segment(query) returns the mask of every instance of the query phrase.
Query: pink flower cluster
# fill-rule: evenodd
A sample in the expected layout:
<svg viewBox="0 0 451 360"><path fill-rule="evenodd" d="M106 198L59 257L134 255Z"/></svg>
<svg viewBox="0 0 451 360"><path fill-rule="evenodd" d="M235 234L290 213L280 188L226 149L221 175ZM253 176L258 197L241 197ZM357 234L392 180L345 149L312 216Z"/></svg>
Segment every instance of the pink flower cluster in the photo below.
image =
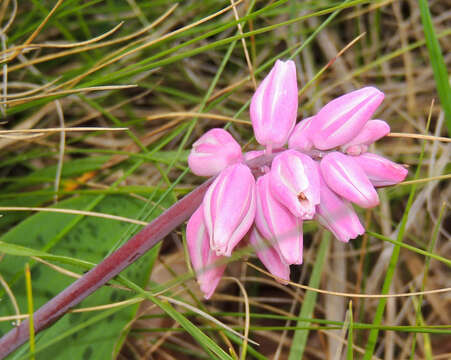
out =
<svg viewBox="0 0 451 360"><path fill-rule="evenodd" d="M210 130L194 143L187 162L194 174L201 176L217 176L207 191L202 204L192 216L187 224L187 244L193 267L197 274L198 282L206 298L212 295L225 269L224 263L217 265L221 258L230 256L233 250L243 239L254 247L259 258L269 271L284 282L289 280L289 265L303 263L303 221L315 219L334 234L337 239L346 242L364 233L364 228L350 203L369 209L378 205L379 199L375 187L388 186L403 181L407 174L405 168L378 155L367 152L369 145L389 133L390 129L387 123L381 120L369 120L384 98L384 94L374 87L367 87L344 95L326 104L316 115L302 121L295 126L298 103L298 92L295 66L293 61L278 61L260 85L252 98L250 114L256 139L266 149L242 154L241 147L227 131L218 128ZM271 164L262 169L263 175L256 177L247 165L247 161L265 154L274 156Z"/></svg>

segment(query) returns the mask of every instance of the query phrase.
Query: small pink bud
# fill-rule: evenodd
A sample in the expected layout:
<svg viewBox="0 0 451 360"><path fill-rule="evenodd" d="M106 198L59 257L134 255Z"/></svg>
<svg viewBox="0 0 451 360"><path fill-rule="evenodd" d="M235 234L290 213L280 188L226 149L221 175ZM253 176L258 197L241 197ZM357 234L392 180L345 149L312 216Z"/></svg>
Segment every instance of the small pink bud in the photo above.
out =
<svg viewBox="0 0 451 360"><path fill-rule="evenodd" d="M368 150L368 146L383 137L387 135L390 131L390 127L385 121L379 120L369 120L364 126L360 132L357 136L347 143L342 146L343 151L350 155L356 156L362 154Z"/></svg>
<svg viewBox="0 0 451 360"><path fill-rule="evenodd" d="M251 151L244 153L244 161L248 161L263 155L265 154L265 151L263 150L253 150L255 151Z"/></svg>
<svg viewBox="0 0 451 360"><path fill-rule="evenodd" d="M322 177L320 175L320 189L321 201L319 205L317 206L315 218L333 234L339 241L347 242L351 239L363 234L365 230L361 224L357 215L353 209L351 204L341 198L332 191L331 191Z"/></svg>
<svg viewBox="0 0 451 360"><path fill-rule="evenodd" d="M323 150L331 149L344 144L350 141L358 135L366 123L371 117L384 98L384 93L373 87L367 87L349 93L332 100L327 104L318 112L309 128L311 138L316 148Z"/></svg>
<svg viewBox="0 0 451 360"><path fill-rule="evenodd" d="M225 270L226 265L218 265L217 263L221 258L214 253L210 248L209 237L204 222L202 204L194 213L189 220L186 229L186 234L187 246L192 265L197 275L197 280L206 299L210 298L217 286Z"/></svg>
<svg viewBox="0 0 451 360"><path fill-rule="evenodd" d="M199 176L213 176L218 174L226 167L234 163L240 162L242 158L241 147L228 132L220 128L215 128L210 130L200 137L194 144L188 159L188 163L190 168L193 173Z"/></svg>
<svg viewBox="0 0 451 360"><path fill-rule="evenodd" d="M309 129L310 125L314 120L313 116L303 120L296 125L288 140L288 148L303 151L308 151L312 149L313 145L309 135Z"/></svg>
<svg viewBox="0 0 451 360"><path fill-rule="evenodd" d="M370 153L366 153L354 158L355 162L361 167L373 185L379 187L394 185L404 180L408 174L408 170L402 166L376 154Z"/></svg>
<svg viewBox="0 0 451 360"><path fill-rule="evenodd" d="M284 146L295 124L297 115L298 97L296 70L295 64L291 59L285 62L277 60L274 66L270 72L260 84L252 98L250 109L250 115L253 126L256 139L261 144L271 148L275 148Z"/></svg>
<svg viewBox="0 0 451 360"><path fill-rule="evenodd" d="M275 247L271 245L268 241L264 239L255 227L251 231L249 241L255 250L258 257L263 264L268 270L272 274L279 278L277 280L284 284L287 284L290 278L290 270L289 266L284 262Z"/></svg>
<svg viewBox="0 0 451 360"><path fill-rule="evenodd" d="M313 160L308 156L293 150L287 150L276 156L272 164L270 175L270 188L274 196L278 201L289 209L294 216L304 219L312 219L315 212L315 206L320 203L319 182L319 176L317 168Z"/></svg>
<svg viewBox="0 0 451 360"><path fill-rule="evenodd" d="M209 187L203 200L204 214L204 219L210 239L210 247L219 256L230 256L233 249L240 241L248 231L254 221L255 215L255 180L249 168L243 164L234 164L223 170Z"/></svg>
<svg viewBox="0 0 451 360"><path fill-rule="evenodd" d="M275 245L283 260L287 264L302 264L303 243L302 220L296 217L284 206L280 202L276 200L271 192L269 174L258 177L256 187L257 209L255 219L256 226L262 236Z"/></svg>
<svg viewBox="0 0 451 360"><path fill-rule="evenodd" d="M339 195L348 200L364 208L369 208L379 205L379 200L378 195L374 187L361 167L354 161L353 157L348 156L338 152L331 152L322 159L320 165L321 173L325 181L330 188Z"/></svg>

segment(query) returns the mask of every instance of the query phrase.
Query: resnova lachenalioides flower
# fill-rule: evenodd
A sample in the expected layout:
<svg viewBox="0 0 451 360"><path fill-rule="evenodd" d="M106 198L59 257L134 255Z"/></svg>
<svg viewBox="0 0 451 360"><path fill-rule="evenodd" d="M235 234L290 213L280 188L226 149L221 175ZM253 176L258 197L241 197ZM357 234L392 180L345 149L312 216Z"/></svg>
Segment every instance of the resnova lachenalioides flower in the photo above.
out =
<svg viewBox="0 0 451 360"><path fill-rule="evenodd" d="M390 132L389 124L381 120L371 120L372 115L383 100L385 94L373 87L367 87L348 93L329 102L315 115L301 121L296 125L298 98L296 71L294 61L278 61L257 89L251 100L250 115L256 139L265 148L242 154L240 145L226 130L218 128L210 130L194 143L188 161L191 170L198 176L216 176L206 193L202 204L188 222L186 235L189 254L202 292L207 299L213 294L225 269L225 261L237 246L244 243L252 246L264 266L283 284L289 281L289 265L302 263L303 241L303 221L316 220L330 231L338 240L346 242L363 234L365 230L351 203L366 208L378 206L379 200L375 187L394 185L407 177L407 170L402 166L368 151L371 144ZM255 169L247 165L254 159L263 156L268 160L265 166Z"/></svg>

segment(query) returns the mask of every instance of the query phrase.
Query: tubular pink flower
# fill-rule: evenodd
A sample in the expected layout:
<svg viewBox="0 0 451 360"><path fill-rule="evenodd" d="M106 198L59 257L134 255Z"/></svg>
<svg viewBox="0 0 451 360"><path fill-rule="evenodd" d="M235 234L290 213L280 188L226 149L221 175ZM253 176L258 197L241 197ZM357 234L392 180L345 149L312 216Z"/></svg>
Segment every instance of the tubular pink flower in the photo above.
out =
<svg viewBox="0 0 451 360"><path fill-rule="evenodd" d="M363 234L365 230L350 203L344 200L334 193L328 186L320 174L320 189L321 201L316 210L315 218L333 234L339 241L347 242L351 239Z"/></svg>
<svg viewBox="0 0 451 360"><path fill-rule="evenodd" d="M372 153L366 153L354 158L354 160L363 170L373 185L379 187L394 185L404 180L408 174L408 170L402 166L376 154Z"/></svg>
<svg viewBox="0 0 451 360"><path fill-rule="evenodd" d="M290 270L289 266L283 260L278 252L269 242L264 239L254 226L249 237L249 241L255 250L258 257L263 264L268 270L272 274L280 279L276 279L283 284L287 284L290 278Z"/></svg>
<svg viewBox="0 0 451 360"><path fill-rule="evenodd" d="M228 132L220 128L215 128L210 130L199 138L194 144L188 159L189 166L193 173L199 176L213 176L218 174L229 165L242 161L242 154L240 145L238 144Z"/></svg>
<svg viewBox="0 0 451 360"><path fill-rule="evenodd" d="M321 150L328 150L347 143L357 136L383 100L384 94L374 87L365 87L365 88L351 92L331 101L322 108L315 117L309 128L311 138L315 147Z"/></svg>
<svg viewBox="0 0 451 360"><path fill-rule="evenodd" d="M186 229L186 237L188 250L192 264L197 276L197 280L206 299L209 299L215 290L225 270L226 265L214 265L221 257L217 256L210 248L209 237L204 222L202 204L194 213L189 220Z"/></svg>
<svg viewBox="0 0 451 360"><path fill-rule="evenodd" d="M369 208L379 205L379 200L378 195L374 187L361 167L354 161L353 157L347 156L338 152L333 152L326 155L321 161L320 165L321 173L325 181L330 188L339 195L348 200L364 208Z"/></svg>
<svg viewBox="0 0 451 360"><path fill-rule="evenodd" d="M390 131L390 127L385 121L379 120L371 120L366 123L358 135L349 142L342 146L343 151L350 155L356 156L361 154L367 151L369 145L373 143L383 137L387 135Z"/></svg>
<svg viewBox="0 0 451 360"><path fill-rule="evenodd" d="M288 148L303 151L308 151L312 149L313 143L309 135L309 128L311 124L314 120L314 116L312 116L303 120L296 125L288 140Z"/></svg>
<svg viewBox="0 0 451 360"><path fill-rule="evenodd" d="M270 72L260 84L252 98L250 109L250 115L257 141L268 148L275 148L284 146L295 124L297 114L298 100L298 96L296 70L294 62L290 60L285 62L277 60L274 66Z"/></svg>
<svg viewBox="0 0 451 360"><path fill-rule="evenodd" d="M286 264L302 264L303 243L302 220L294 216L289 210L273 197L270 186L269 174L265 174L257 179L256 187L257 209L255 219L256 226L263 237L275 244L281 257Z"/></svg>
<svg viewBox="0 0 451 360"><path fill-rule="evenodd" d="M315 212L315 206L320 203L319 182L319 176L317 168L313 160L308 156L293 150L287 150L276 156L272 164L270 175L270 188L275 198L282 204L287 207L294 216L304 219L312 219Z"/></svg>
<svg viewBox="0 0 451 360"><path fill-rule="evenodd" d="M233 249L250 229L255 217L255 180L249 168L243 164L234 164L223 170L214 181L207 191L203 200L204 214L204 218L210 241L210 247L219 256L230 256Z"/></svg>

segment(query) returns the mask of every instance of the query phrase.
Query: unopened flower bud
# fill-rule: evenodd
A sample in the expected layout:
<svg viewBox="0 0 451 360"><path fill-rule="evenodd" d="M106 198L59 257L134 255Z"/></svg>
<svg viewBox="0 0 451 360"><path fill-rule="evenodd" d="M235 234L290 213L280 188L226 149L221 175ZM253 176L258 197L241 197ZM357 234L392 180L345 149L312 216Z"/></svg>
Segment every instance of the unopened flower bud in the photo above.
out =
<svg viewBox="0 0 451 360"><path fill-rule="evenodd" d="M284 146L295 124L297 114L298 96L296 70L294 62L290 60L285 62L277 60L273 68L258 87L252 98L250 109L250 115L257 141L268 148L272 149Z"/></svg>
<svg viewBox="0 0 451 360"><path fill-rule="evenodd" d="M276 248L261 236L255 226L251 231L249 238L249 242L255 250L258 257L263 264L268 270L272 274L276 276L281 283L285 284L289 281L290 275L290 268L282 259Z"/></svg>
<svg viewBox="0 0 451 360"><path fill-rule="evenodd" d="M331 101L322 108L316 115L309 128L311 138L315 147L321 150L325 150L332 149L347 143L358 135L366 123L371 117L384 98L384 93L373 87L365 87L365 88L348 93Z"/></svg>
<svg viewBox="0 0 451 360"><path fill-rule="evenodd" d="M199 176L213 176L218 174L229 165L239 162L242 158L241 147L226 130L219 128L215 128L210 130L200 137L194 144L188 159L188 163L190 168L193 173Z"/></svg>
<svg viewBox="0 0 451 360"><path fill-rule="evenodd" d="M243 164L235 164L228 167L219 174L207 191L203 201L204 217L210 240L210 247L219 256L230 256L233 249L240 241L249 230L255 218L255 180L249 168Z"/></svg>
<svg viewBox="0 0 451 360"><path fill-rule="evenodd" d="M320 167L322 176L329 187L336 193L346 199L364 208L369 208L379 205L379 200L378 195L374 187L361 167L354 161L353 157L345 155L339 152L333 152L328 154L321 160Z"/></svg>
<svg viewBox="0 0 451 360"><path fill-rule="evenodd" d="M347 242L351 239L363 234L365 231L357 215L349 202L340 197L330 189L320 174L320 187L321 201L316 210L315 218L332 233L339 241Z"/></svg>
<svg viewBox="0 0 451 360"><path fill-rule="evenodd" d="M390 131L390 127L385 121L379 120L369 120L364 126L357 136L347 143L341 147L343 151L350 155L356 156L365 153L368 149L368 145L370 145L381 138L387 135Z"/></svg>
<svg viewBox="0 0 451 360"><path fill-rule="evenodd" d="M302 151L308 151L312 149L313 143L309 135L309 128L311 124L314 120L313 116L303 120L296 125L288 140L288 147L295 150Z"/></svg>
<svg viewBox="0 0 451 360"><path fill-rule="evenodd" d="M187 246L193 268L196 273L199 285L206 299L210 298L217 286L225 270L226 264L216 264L222 258L214 253L210 247L209 237L204 222L202 204L194 213L189 220L186 229L186 234Z"/></svg>
<svg viewBox="0 0 451 360"><path fill-rule="evenodd" d="M320 203L319 182L319 174L314 162L309 156L298 152L294 150L287 150L276 156L272 164L270 175L270 185L272 193L279 202L288 208L293 215L302 219L312 219L315 212L315 206Z"/></svg>
<svg viewBox="0 0 451 360"><path fill-rule="evenodd" d="M287 264L302 264L303 243L302 220L296 217L274 197L271 191L270 184L269 174L258 177L256 186L257 208L255 220L256 225L262 236L276 246L283 260Z"/></svg>
<svg viewBox="0 0 451 360"><path fill-rule="evenodd" d="M361 167L373 185L379 187L394 185L404 180L408 174L408 170L402 166L383 157L372 153L366 153L354 158L355 162Z"/></svg>

